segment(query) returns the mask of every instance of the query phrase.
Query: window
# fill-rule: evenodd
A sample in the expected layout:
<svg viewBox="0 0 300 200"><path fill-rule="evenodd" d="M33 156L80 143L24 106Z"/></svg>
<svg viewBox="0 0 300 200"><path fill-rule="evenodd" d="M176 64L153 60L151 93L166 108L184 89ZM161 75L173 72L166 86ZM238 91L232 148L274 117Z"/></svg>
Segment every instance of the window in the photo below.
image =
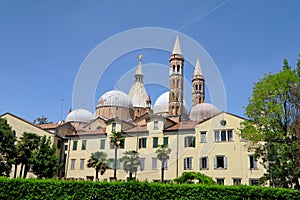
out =
<svg viewBox="0 0 300 200"><path fill-rule="evenodd" d="M140 169L142 172L145 168L144 169L145 163L145 158L140 158Z"/></svg>
<svg viewBox="0 0 300 200"><path fill-rule="evenodd" d="M158 146L158 137L154 137L153 140L153 148L157 148Z"/></svg>
<svg viewBox="0 0 300 200"><path fill-rule="evenodd" d="M68 145L66 144L64 149L65 149L66 152L68 149Z"/></svg>
<svg viewBox="0 0 300 200"><path fill-rule="evenodd" d="M249 179L249 184L253 186L255 186L259 185L259 179Z"/></svg>
<svg viewBox="0 0 300 200"><path fill-rule="evenodd" d="M108 160L108 165L110 169L114 169L114 160L115 159L111 158L109 159Z"/></svg>
<svg viewBox="0 0 300 200"><path fill-rule="evenodd" d="M200 160L199 164L200 162L200 170L207 169L209 169L209 166L208 157L201 157Z"/></svg>
<svg viewBox="0 0 300 200"><path fill-rule="evenodd" d="M163 145L168 145L168 137L164 137L163 140Z"/></svg>
<svg viewBox="0 0 300 200"><path fill-rule="evenodd" d="M184 158L184 170L191 170L192 168L192 159L194 158L190 157L186 157L188 158Z"/></svg>
<svg viewBox="0 0 300 200"><path fill-rule="evenodd" d="M78 141L73 141L73 150L77 150L77 147Z"/></svg>
<svg viewBox="0 0 300 200"><path fill-rule="evenodd" d="M75 163L76 159L71 159L71 170L74 170L75 168Z"/></svg>
<svg viewBox="0 0 300 200"><path fill-rule="evenodd" d="M193 136L189 136L185 137L185 142L184 140L185 144L184 142L184 147L195 147L195 137Z"/></svg>
<svg viewBox="0 0 300 200"><path fill-rule="evenodd" d="M233 130L217 130L214 132L215 136L215 140L216 142L223 141L233 141Z"/></svg>
<svg viewBox="0 0 300 200"><path fill-rule="evenodd" d="M116 130L116 123L112 123L112 132L115 132Z"/></svg>
<svg viewBox="0 0 300 200"><path fill-rule="evenodd" d="M84 169L84 163L85 159L80 159L80 169Z"/></svg>
<svg viewBox="0 0 300 200"><path fill-rule="evenodd" d="M200 140L202 143L207 142L206 139L206 132L200 132Z"/></svg>
<svg viewBox="0 0 300 200"><path fill-rule="evenodd" d="M119 169L123 170L124 166L124 161L121 159L119 159L118 162L118 169Z"/></svg>
<svg viewBox="0 0 300 200"><path fill-rule="evenodd" d="M140 138L139 141L139 148L146 148L147 138Z"/></svg>
<svg viewBox="0 0 300 200"><path fill-rule="evenodd" d="M241 180L241 178L233 178L233 185L241 185L242 178Z"/></svg>
<svg viewBox="0 0 300 200"><path fill-rule="evenodd" d="M224 185L224 178L216 178L216 182L220 185Z"/></svg>
<svg viewBox="0 0 300 200"><path fill-rule="evenodd" d="M214 169L227 169L227 157L223 156L216 156L214 162Z"/></svg>
<svg viewBox="0 0 300 200"><path fill-rule="evenodd" d="M249 159L250 169L258 169L257 165L257 161L254 156L255 155L249 155Z"/></svg>
<svg viewBox="0 0 300 200"><path fill-rule="evenodd" d="M110 149L114 149L114 144L112 143L110 143Z"/></svg>
<svg viewBox="0 0 300 200"><path fill-rule="evenodd" d="M168 160L165 160L163 164L164 164L164 169L168 169Z"/></svg>
<svg viewBox="0 0 300 200"><path fill-rule="evenodd" d="M157 169L157 158L152 158L152 169L155 170Z"/></svg>
<svg viewBox="0 0 300 200"><path fill-rule="evenodd" d="M125 147L125 139L121 139L123 140L120 140L120 144L119 145L120 149L124 149Z"/></svg>
<svg viewBox="0 0 300 200"><path fill-rule="evenodd" d="M105 139L101 139L100 142L100 149L105 149Z"/></svg>
<svg viewBox="0 0 300 200"><path fill-rule="evenodd" d="M154 128L152 129L158 129L158 121L154 121Z"/></svg>
<svg viewBox="0 0 300 200"><path fill-rule="evenodd" d="M82 148L80 149L85 150L86 150L86 148L87 140L82 140Z"/></svg>

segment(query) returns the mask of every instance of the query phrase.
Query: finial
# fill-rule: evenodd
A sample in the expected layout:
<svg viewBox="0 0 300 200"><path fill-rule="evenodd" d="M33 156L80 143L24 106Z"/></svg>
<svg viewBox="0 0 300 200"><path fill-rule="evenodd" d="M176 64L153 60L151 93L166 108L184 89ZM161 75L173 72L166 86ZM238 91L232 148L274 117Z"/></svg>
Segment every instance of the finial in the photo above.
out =
<svg viewBox="0 0 300 200"><path fill-rule="evenodd" d="M143 55L141 53L139 56L139 61L142 61Z"/></svg>

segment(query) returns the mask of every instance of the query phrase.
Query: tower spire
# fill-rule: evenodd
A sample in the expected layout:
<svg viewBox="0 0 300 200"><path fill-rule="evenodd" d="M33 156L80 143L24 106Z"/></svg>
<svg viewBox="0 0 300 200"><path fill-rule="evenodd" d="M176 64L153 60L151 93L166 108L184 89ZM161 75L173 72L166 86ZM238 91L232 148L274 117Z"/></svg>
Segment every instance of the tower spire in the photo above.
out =
<svg viewBox="0 0 300 200"><path fill-rule="evenodd" d="M199 58L197 58L195 67L194 72L194 76L198 76L196 75L201 76L202 76L202 70L201 70Z"/></svg>
<svg viewBox="0 0 300 200"><path fill-rule="evenodd" d="M192 80L192 98L193 100L192 105L195 106L195 105L203 103L205 99L205 80L201 70L199 58L197 58L196 65L195 64L194 74Z"/></svg>
<svg viewBox="0 0 300 200"><path fill-rule="evenodd" d="M143 78L142 65L142 60L143 56L141 53L139 56L138 66L137 69L135 73L135 81L143 82Z"/></svg>
<svg viewBox="0 0 300 200"><path fill-rule="evenodd" d="M179 37L177 34L173 49L172 54L178 54L182 55L180 43L179 38Z"/></svg>

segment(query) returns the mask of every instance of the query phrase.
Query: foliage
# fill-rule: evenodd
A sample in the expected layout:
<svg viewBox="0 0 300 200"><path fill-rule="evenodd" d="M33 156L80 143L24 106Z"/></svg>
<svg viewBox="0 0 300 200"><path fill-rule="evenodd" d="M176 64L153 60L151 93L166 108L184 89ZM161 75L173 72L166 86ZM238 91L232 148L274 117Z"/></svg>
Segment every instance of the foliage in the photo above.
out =
<svg viewBox="0 0 300 200"><path fill-rule="evenodd" d="M156 151L155 153L157 154L157 159L161 161L162 165L161 170L161 181L163 184L164 180L164 173L165 163L169 158L169 154L171 153L171 149L169 148L167 144L163 144L165 145L159 145L159 147Z"/></svg>
<svg viewBox="0 0 300 200"><path fill-rule="evenodd" d="M107 162L107 154L105 152L101 152L97 151L97 152L91 154L91 155L88 161L87 166L89 168L95 168L96 174L96 180L98 180L98 175L100 170L100 174L102 175L107 171L105 170L109 169Z"/></svg>
<svg viewBox="0 0 300 200"><path fill-rule="evenodd" d="M114 145L115 152L114 167L114 177L115 181L117 178L116 173L117 169L116 171L117 159L117 150L121 142L121 141L125 139L125 137L124 137L122 132L112 132L112 136L110 136L110 143Z"/></svg>
<svg viewBox="0 0 300 200"><path fill-rule="evenodd" d="M20 138L20 140L18 140L17 147L18 153L17 151L18 158L21 164L20 177L22 177L23 168L25 167L23 177L26 178L28 170L29 170L30 166L30 159L32 155L33 152L36 151L39 145L39 141L40 137L37 135L33 133L24 132Z"/></svg>
<svg viewBox="0 0 300 200"><path fill-rule="evenodd" d="M217 200L228 199L232 200L237 199L257 199L272 200L276 199L289 200L296 200L300 199L300 192L298 191L286 189L279 189L263 187L243 186L227 186L213 185L191 184L165 184L157 183L135 182L103 182L81 181L70 181L34 179L16 179L0 178L0 199L12 199L16 200L27 199L83 199L81 200L90 199L135 199L139 200L160 199L204 199Z"/></svg>
<svg viewBox="0 0 300 200"><path fill-rule="evenodd" d="M251 142L250 149L254 151L256 158L260 159L267 172L262 179L270 181L270 186L281 187L294 187L299 190L299 180L300 174L299 156L300 149L299 142L300 136L296 137L296 133L299 126L295 126L297 120L300 116L300 82L299 71L300 63L298 59L298 68L294 71L285 59L282 71L275 74L266 74L263 79L256 83L253 89L253 93L246 108L246 116L250 119L242 122L241 136Z"/></svg>
<svg viewBox="0 0 300 200"><path fill-rule="evenodd" d="M59 167L58 162L59 159L56 155L56 150L55 146L51 145L51 143L50 136L47 140L45 135L40 140L38 149L32 153L31 157L29 159L33 173L39 178L51 178L56 174Z"/></svg>
<svg viewBox="0 0 300 200"><path fill-rule="evenodd" d="M15 153L15 148L14 143L16 140L14 133L11 128L7 123L6 119L0 118L0 176L9 176L13 162L13 160Z"/></svg>
<svg viewBox="0 0 300 200"><path fill-rule="evenodd" d="M137 172L137 171L139 164L139 153L133 150L131 151L127 151L123 153L125 155L122 158L122 159L124 163L124 169L128 174L129 172L129 177L130 181L132 178L132 174Z"/></svg>
<svg viewBox="0 0 300 200"><path fill-rule="evenodd" d="M42 115L42 116L37 118L32 122L35 124L40 124L38 125L44 124L48 124L53 122L49 122L47 117L46 117Z"/></svg>
<svg viewBox="0 0 300 200"><path fill-rule="evenodd" d="M212 178L198 172L183 172L181 176L177 178L174 179L174 182L179 183L193 183L193 180L197 180L199 184L212 185L216 184L216 183Z"/></svg>

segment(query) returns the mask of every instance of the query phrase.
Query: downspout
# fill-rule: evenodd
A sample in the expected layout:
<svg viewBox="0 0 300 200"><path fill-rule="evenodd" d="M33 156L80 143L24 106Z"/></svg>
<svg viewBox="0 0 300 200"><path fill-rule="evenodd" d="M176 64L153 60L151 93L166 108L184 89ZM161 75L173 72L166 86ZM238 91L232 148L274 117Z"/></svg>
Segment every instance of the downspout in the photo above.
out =
<svg viewBox="0 0 300 200"><path fill-rule="evenodd" d="M67 161L65 168L65 178L67 178L68 167L69 163L70 152L71 146L70 147L71 139L69 136L68 143L68 150L67 157L66 161Z"/></svg>

